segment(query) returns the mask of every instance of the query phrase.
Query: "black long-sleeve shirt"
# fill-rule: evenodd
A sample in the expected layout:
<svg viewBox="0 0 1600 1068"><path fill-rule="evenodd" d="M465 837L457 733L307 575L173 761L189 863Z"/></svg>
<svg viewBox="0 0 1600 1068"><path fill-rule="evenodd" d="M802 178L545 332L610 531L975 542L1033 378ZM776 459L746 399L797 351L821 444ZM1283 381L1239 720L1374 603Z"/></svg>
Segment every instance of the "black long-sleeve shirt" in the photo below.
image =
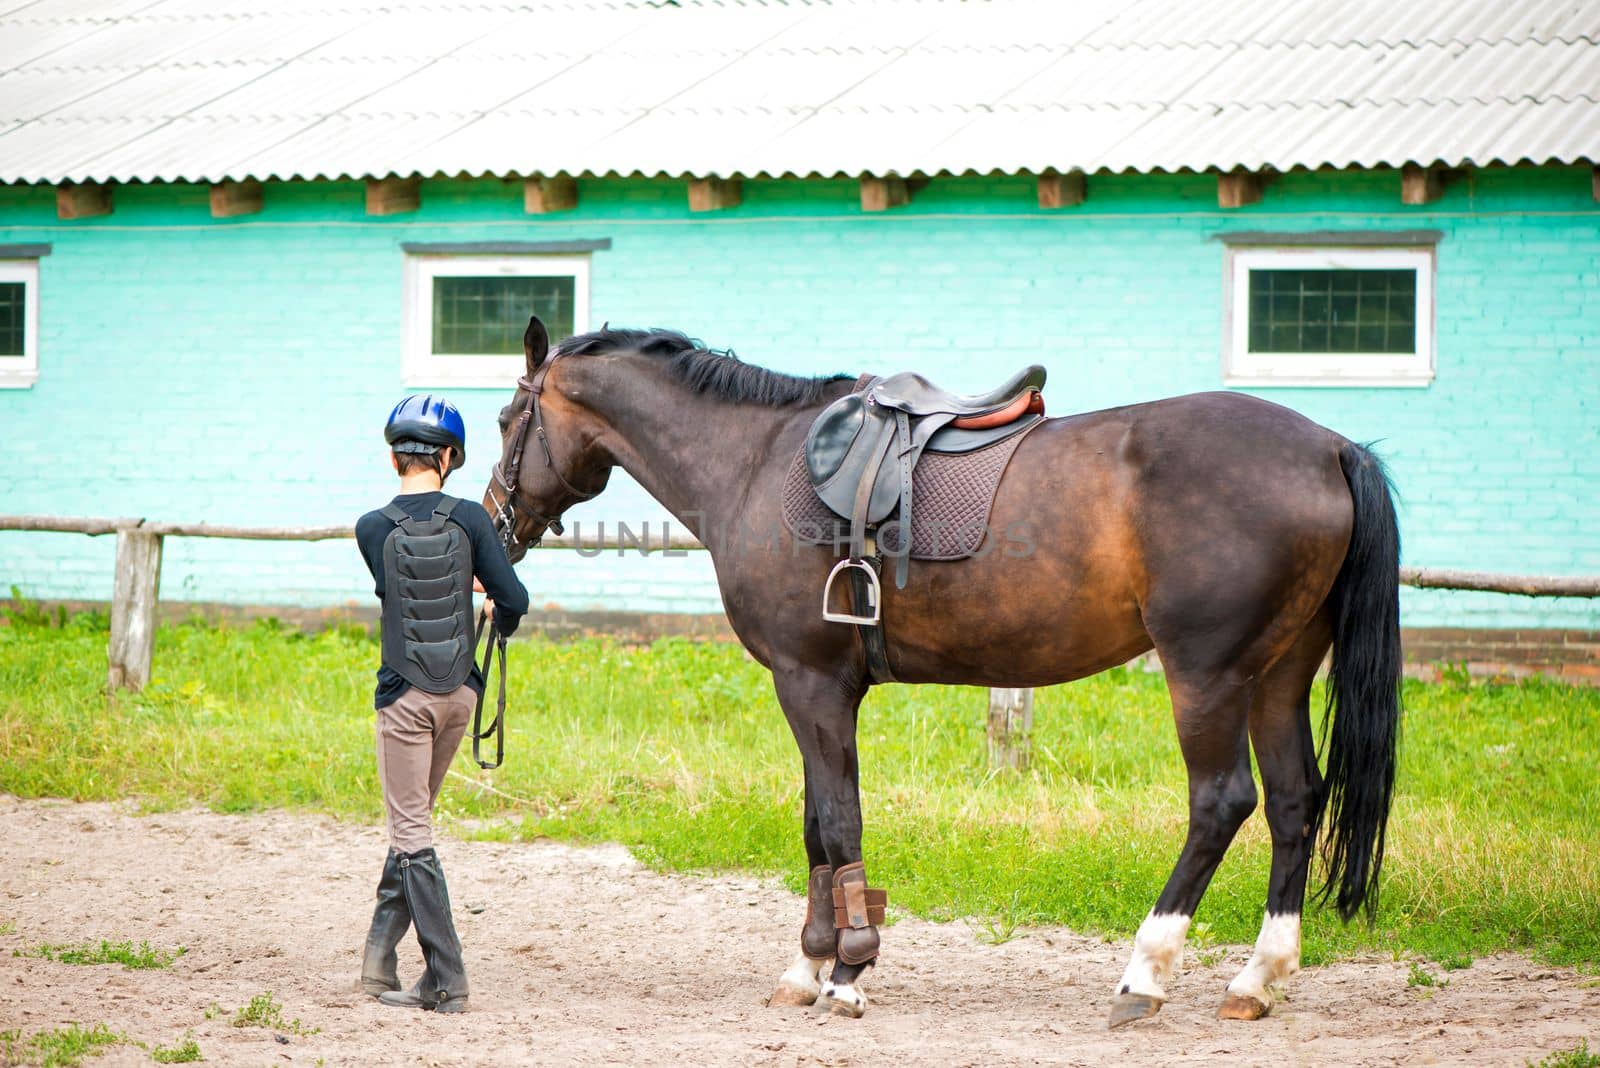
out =
<svg viewBox="0 0 1600 1068"><path fill-rule="evenodd" d="M530 606L528 593L514 572L486 511L477 501L461 500L448 517L467 533L472 547L474 574L496 605L493 624L501 634L512 635ZM385 596L383 552L385 542L396 524L378 509L362 515L355 527L356 541L375 582L375 593L381 602ZM374 705L380 709L394 702L410 688L410 683L386 665L378 669ZM401 495L394 497L392 503L418 521L429 518L443 494L439 491ZM475 664L466 683L481 694L485 682Z"/></svg>

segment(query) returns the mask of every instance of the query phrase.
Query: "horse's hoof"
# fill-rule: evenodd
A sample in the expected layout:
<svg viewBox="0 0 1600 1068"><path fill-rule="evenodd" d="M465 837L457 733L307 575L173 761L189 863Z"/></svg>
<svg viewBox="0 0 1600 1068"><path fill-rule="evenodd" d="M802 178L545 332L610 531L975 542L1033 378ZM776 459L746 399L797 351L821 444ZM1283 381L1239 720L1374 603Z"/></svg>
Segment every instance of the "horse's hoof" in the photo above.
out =
<svg viewBox="0 0 1600 1068"><path fill-rule="evenodd" d="M767 1003L769 1007L809 1006L815 1003L821 991L820 971L827 961L810 958L801 953L780 977L776 990Z"/></svg>
<svg viewBox="0 0 1600 1068"><path fill-rule="evenodd" d="M1228 993L1225 998L1218 1013L1220 1019L1252 1021L1263 1018L1270 1012L1271 1006L1252 996Z"/></svg>
<svg viewBox="0 0 1600 1068"><path fill-rule="evenodd" d="M1155 1016L1164 1004L1163 1000L1148 995L1125 993L1117 995L1114 1001L1108 1024L1110 1029L1117 1029L1137 1021Z"/></svg>
<svg viewBox="0 0 1600 1068"><path fill-rule="evenodd" d="M823 985L820 1000L827 1001L831 1014L852 1019L859 1019L864 1014L867 1004L866 996L853 986L828 984Z"/></svg>
<svg viewBox="0 0 1600 1068"><path fill-rule="evenodd" d="M775 1008L784 1007L802 1007L809 1006L815 1003L819 995L818 989L802 989L781 981L768 1003L769 1007Z"/></svg>

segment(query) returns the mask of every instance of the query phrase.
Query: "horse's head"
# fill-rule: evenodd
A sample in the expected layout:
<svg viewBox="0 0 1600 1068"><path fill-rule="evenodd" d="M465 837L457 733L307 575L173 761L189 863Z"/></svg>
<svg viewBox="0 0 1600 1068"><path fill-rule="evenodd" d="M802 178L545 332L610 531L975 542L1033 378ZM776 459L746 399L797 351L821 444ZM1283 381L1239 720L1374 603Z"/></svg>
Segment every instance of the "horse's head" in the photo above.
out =
<svg viewBox="0 0 1600 1068"><path fill-rule="evenodd" d="M560 348L551 353L546 328L536 316L531 318L524 337L526 368L515 395L499 416L503 453L494 468L483 499L513 563L523 558L528 548L538 543L547 529L562 534L561 515L567 508L597 495L606 485L612 462L595 444L600 429L593 416L561 389Z"/></svg>

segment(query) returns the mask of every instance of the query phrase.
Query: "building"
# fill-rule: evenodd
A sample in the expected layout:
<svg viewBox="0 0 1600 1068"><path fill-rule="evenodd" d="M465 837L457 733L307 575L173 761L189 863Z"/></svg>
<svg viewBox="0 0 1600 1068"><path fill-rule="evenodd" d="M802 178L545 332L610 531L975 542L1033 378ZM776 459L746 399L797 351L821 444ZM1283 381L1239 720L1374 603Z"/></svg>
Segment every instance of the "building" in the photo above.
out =
<svg viewBox="0 0 1600 1068"><path fill-rule="evenodd" d="M388 490L379 428L390 405L413 388L446 391L469 416L469 462L457 492L478 494L497 446L493 419L516 377L515 334L530 306L562 330L612 323L673 326L753 362L799 372L919 369L955 388L979 388L1024 361L1048 364L1054 411L1087 409L1218 387L1258 391L1358 440L1378 442L1398 481L1408 564L1534 574L1600 574L1600 6L1575 2L1365 4L892 0L880 3L545 0L495 7L422 0L331 7L252 0L38 0L0 15L0 420L8 430L0 514L110 515L267 525L345 523ZM166 545L162 600L312 606L371 600L353 545L176 540ZM585 558L536 553L521 568L537 606L713 614L720 607L705 559ZM0 532L0 583L39 598L104 599L110 590L110 539ZM1594 601L1406 590L1408 627L1564 630L1593 643L1600 609ZM663 518L640 492L614 483L604 499L571 515L583 524Z"/></svg>

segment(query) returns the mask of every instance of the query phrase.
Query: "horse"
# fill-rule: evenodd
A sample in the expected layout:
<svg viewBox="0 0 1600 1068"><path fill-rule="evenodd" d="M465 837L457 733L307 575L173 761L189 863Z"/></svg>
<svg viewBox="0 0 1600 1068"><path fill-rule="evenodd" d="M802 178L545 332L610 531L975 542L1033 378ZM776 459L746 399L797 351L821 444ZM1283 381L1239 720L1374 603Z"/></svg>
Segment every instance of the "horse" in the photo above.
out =
<svg viewBox="0 0 1600 1068"><path fill-rule="evenodd" d="M1116 1028L1159 1012L1197 906L1234 835L1258 804L1250 753L1258 765L1273 853L1263 921L1251 958L1224 990L1221 1017L1258 1020L1272 1009L1275 989L1299 969L1301 916L1314 852L1327 878L1312 900L1332 904L1344 920L1375 910L1394 780L1400 714L1399 537L1389 476L1373 452L1283 406L1244 394L1209 392L1048 419L1021 438L992 502L991 527L1026 525L1030 554L998 552L913 568L903 589L884 584L881 609L888 664L899 682L1035 688L1089 676L1154 649L1164 672L1188 781L1188 833L1169 880L1140 925L1108 1021ZM852 391L853 376L796 377L762 368L668 330L605 329L568 338L552 352L544 325L534 317L524 336L526 372L499 418L503 451L482 497L515 563L571 506L599 495L619 466L708 547L731 630L767 670L801 756L804 781L803 841L811 867L799 950L768 1004L821 1005L853 1018L868 1007L861 980L877 959L885 894L866 885L856 739L858 711L873 679L859 628L822 619L818 596L836 558L830 548L798 543L781 520L781 487L812 423L825 406ZM1323 770L1310 711L1313 679L1330 653L1322 728Z"/></svg>

